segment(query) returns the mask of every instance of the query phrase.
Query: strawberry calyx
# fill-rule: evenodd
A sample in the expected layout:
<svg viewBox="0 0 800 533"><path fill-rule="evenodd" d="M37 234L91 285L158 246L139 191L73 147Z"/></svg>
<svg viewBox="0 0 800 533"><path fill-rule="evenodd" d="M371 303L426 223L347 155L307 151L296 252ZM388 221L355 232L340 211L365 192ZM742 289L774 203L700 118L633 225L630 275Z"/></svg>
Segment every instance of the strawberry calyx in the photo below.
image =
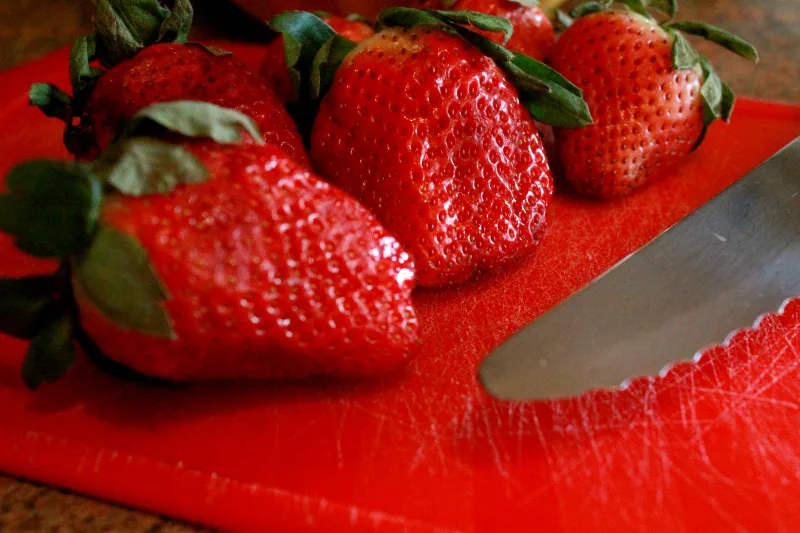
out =
<svg viewBox="0 0 800 533"><path fill-rule="evenodd" d="M735 104L735 95L732 89L722 81L709 61L696 50L684 34L700 37L719 45L744 58L755 62L759 62L759 55L755 47L747 41L725 30L704 22L692 21L673 21L678 11L678 0L605 0L588 2L577 6L569 13L572 19L578 18L614 9L616 4L621 4L624 8L657 24L673 38L672 54L673 66L676 70L692 69L696 68L702 71L704 80L701 89L704 105L704 122L706 129L715 121L719 119L729 123ZM658 21L653 15L654 11L666 16L666 20ZM562 16L560 20L563 25L569 26L570 20ZM702 142L705 132L698 143Z"/></svg>
<svg viewBox="0 0 800 533"><path fill-rule="evenodd" d="M277 15L268 21L269 27L282 35L286 68L294 93L293 98L287 103L287 107L304 139L308 139L321 99L330 87L335 73L347 55L356 47L356 43L340 35L317 14L303 11L290 11Z"/></svg>
<svg viewBox="0 0 800 533"><path fill-rule="evenodd" d="M508 19L471 11L444 11L408 8L389 8L379 14L376 29L391 27L426 27L458 36L476 47L493 60L508 76L519 92L521 100L535 119L543 123L566 128L582 127L592 123L591 115L580 89L550 67L530 57L514 52L474 31L470 27L489 32L503 34L505 44L513 34L513 27ZM313 114L332 83L336 71L357 44L340 36L323 21L310 12L292 11L274 17L268 23L274 30L283 34L286 63L297 97L297 107ZM299 124L301 131L307 133L308 129ZM306 125L313 120L305 119Z"/></svg>
<svg viewBox="0 0 800 533"><path fill-rule="evenodd" d="M83 109L95 84L107 70L132 57L148 46L163 43L179 43L198 46L204 45L187 41L193 18L193 9L189 0L171 0L169 8L164 0L97 0L94 18L95 33L77 38L70 49L69 66L71 86L71 95L51 84L35 83L30 87L29 98L31 105L39 107L46 116L61 119L65 124L64 143L70 153L78 155L85 154L91 147L91 132L87 126L81 124ZM211 54L226 55L230 52L204 46Z"/></svg>
<svg viewBox="0 0 800 533"><path fill-rule="evenodd" d="M244 114L202 102L180 101L156 104L142 110L101 157L89 164L41 159L20 164L11 170L6 181L8 192L0 195L0 230L12 236L18 249L32 256L57 259L60 268L52 275L0 280L0 332L31 341L22 370L23 381L31 389L60 378L69 370L75 357L74 343L79 342L87 352L98 353L79 325L76 297L91 302L100 313L120 327L160 338L175 338L176 334L164 305L169 296L146 252L135 238L104 223L101 216L104 200L112 193L133 196L169 193L178 186L202 183L209 177L204 165L182 146L162 140L164 133L194 138L209 138L219 143L229 144L242 142L245 131L255 142L264 143L255 123Z"/></svg>

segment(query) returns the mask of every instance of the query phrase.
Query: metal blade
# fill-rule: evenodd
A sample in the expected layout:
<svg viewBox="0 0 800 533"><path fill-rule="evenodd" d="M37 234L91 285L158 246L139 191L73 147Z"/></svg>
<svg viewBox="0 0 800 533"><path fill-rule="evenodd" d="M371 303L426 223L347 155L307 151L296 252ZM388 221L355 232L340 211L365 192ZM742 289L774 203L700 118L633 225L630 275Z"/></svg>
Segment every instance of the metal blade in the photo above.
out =
<svg viewBox="0 0 800 533"><path fill-rule="evenodd" d="M570 397L594 388L619 387L632 378L657 375L669 365L692 358L699 350L722 342L735 330L752 327L759 315L777 311L788 298L800 296L800 139L796 140L776 155L636 253L514 335L485 359L479 372L482 383L491 395L504 399L523 400Z"/></svg>

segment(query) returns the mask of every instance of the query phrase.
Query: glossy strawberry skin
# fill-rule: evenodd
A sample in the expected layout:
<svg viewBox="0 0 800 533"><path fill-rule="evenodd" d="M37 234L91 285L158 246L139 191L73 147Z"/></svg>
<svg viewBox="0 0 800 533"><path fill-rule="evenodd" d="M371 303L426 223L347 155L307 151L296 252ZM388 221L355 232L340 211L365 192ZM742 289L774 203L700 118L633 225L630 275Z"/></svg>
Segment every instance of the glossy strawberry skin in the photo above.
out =
<svg viewBox="0 0 800 533"><path fill-rule="evenodd" d="M240 378L299 378L308 376L363 377L380 375L400 367L408 360L417 342L417 323L411 299L414 277L413 260L359 203L295 164L275 147L252 145L222 147L207 141L190 143L191 151L205 163L212 177L207 183L180 187L167 196L110 197L104 209L103 221L134 237L142 244L171 297L165 304L178 339L162 339L119 329L78 296L82 326L107 356L145 374L176 381Z"/></svg>
<svg viewBox="0 0 800 533"><path fill-rule="evenodd" d="M579 19L561 37L551 59L551 65L583 90L594 120L593 125L575 130L558 130L557 139L565 176L580 193L610 199L623 196L653 179L688 154L701 138L703 127L702 74L697 70L674 70L672 59L672 38L654 23L634 14L617 12L604 12Z"/></svg>
<svg viewBox="0 0 800 533"><path fill-rule="evenodd" d="M493 269L534 250L544 232L546 210L552 194L552 179L535 123L520 103L516 90L493 61L459 38L430 30L384 30L363 43L346 58L320 108L311 137L311 156L319 172L365 204L415 257L418 285L434 287L462 283L479 271Z"/></svg>
<svg viewBox="0 0 800 533"><path fill-rule="evenodd" d="M514 32L511 38L505 46L509 49L537 59L543 61L548 57L555 43L555 31L553 25L544 12L539 6L525 6L511 0L459 0L450 6L445 5L441 0L420 0L417 5L423 8L445 10L460 10L475 11L507 19L513 24ZM502 42L502 35L478 30L477 31L496 42Z"/></svg>
<svg viewBox="0 0 800 533"><path fill-rule="evenodd" d="M294 99L292 86L287 71L284 50L283 39L280 35L267 46L267 52L259 74L271 85L282 102L286 103ZM359 43L374 34L374 30L366 23L337 16L330 16L323 19L340 35L354 42Z"/></svg>
<svg viewBox="0 0 800 533"><path fill-rule="evenodd" d="M243 112L255 120L267 142L280 148L299 163L307 165L308 159L302 140L290 116L274 93L258 75L252 73L232 55L217 56L199 46L178 44L161 44L147 47L132 59L115 66L102 76L93 90L86 105L85 118L93 129L95 144L94 155L106 148L114 139L122 127L136 112L153 103L180 100L200 100Z"/></svg>

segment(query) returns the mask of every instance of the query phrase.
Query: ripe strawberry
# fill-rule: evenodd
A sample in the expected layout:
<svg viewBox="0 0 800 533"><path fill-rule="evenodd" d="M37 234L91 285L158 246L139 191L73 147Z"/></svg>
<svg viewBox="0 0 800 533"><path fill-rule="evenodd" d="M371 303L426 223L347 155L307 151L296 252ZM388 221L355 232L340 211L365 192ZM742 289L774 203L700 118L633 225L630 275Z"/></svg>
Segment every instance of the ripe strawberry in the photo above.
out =
<svg viewBox="0 0 800 533"><path fill-rule="evenodd" d="M581 7L573 14L580 17L561 37L551 58L551 65L583 90L595 121L592 125L579 129L557 131L557 140L566 178L583 194L605 198L621 197L655 178L667 168L677 163L700 143L708 124L719 118L729 120L734 104L734 94L719 78L707 60L698 55L681 32L704 36L747 58L757 60L757 51L748 43L717 28L696 22L666 22L659 24L647 11L595 10L602 7L594 3L588 11ZM662 8L670 18L675 15L676 3L668 3Z"/></svg>
<svg viewBox="0 0 800 533"><path fill-rule="evenodd" d="M293 100L296 96L287 69L282 35L280 35L267 46L267 52L261 68L260 74L274 89L279 98L285 103ZM357 17L341 17L322 13L318 14L336 33L349 40L357 43L362 41L374 34L373 28L362 19Z"/></svg>
<svg viewBox="0 0 800 533"><path fill-rule="evenodd" d="M178 381L238 378L296 378L309 376L366 377L387 373L407 361L417 340L417 323L411 299L414 282L413 262L396 240L355 200L312 175L272 145L262 143L254 123L240 113L197 102L177 102L147 107L138 118L139 126L125 131L131 135L153 130L153 122L196 136L210 135L221 141L237 138L242 125L250 131L254 142L223 145L213 141L172 137L178 145L147 137L123 138L93 166L40 161L18 167L9 178L10 195L0 196L0 227L17 238L17 244L30 253L63 258L60 278L51 278L39 293L29 288L30 279L0 284L0 301L17 299L21 291L32 295L27 327L19 328L20 318L0 315L0 330L34 339L25 367L26 382L33 387L62 375L72 358L72 337L86 334L108 357L143 374ZM66 198L75 212L64 213L62 200ZM54 217L63 217L68 223L50 227ZM103 193L101 181L118 190ZM53 279L66 281L54 292Z"/></svg>
<svg viewBox="0 0 800 533"><path fill-rule="evenodd" d="M554 26L541 8L537 0L419 0L417 4L419 8L461 10L481 12L494 16L506 18L512 23L515 32L505 46L509 49L543 61L548 57L555 43L555 33ZM490 39L500 42L497 35L486 32L481 32Z"/></svg>
<svg viewBox="0 0 800 533"><path fill-rule="evenodd" d="M70 68L73 80L73 99L51 86L38 84L31 89L31 100L48 114L62 118L68 125L66 137L67 147L80 159L93 159L109 146L125 123L138 111L153 103L177 100L200 100L243 112L255 120L267 141L279 147L301 164L308 165L308 158L298 132L282 103L262 79L250 71L232 55L224 51L185 42L192 21L192 10L188 0L177 0L172 11L162 6L158 0L131 2L120 0L97 0L96 34L78 40L73 47ZM79 119L79 125L73 125L74 119Z"/></svg>
<svg viewBox="0 0 800 533"><path fill-rule="evenodd" d="M132 59L118 64L99 78L89 97L82 120L91 128L96 146L101 151L108 147L124 125L136 112L153 103L186 99L203 101L242 112L254 119L263 132L266 141L280 148L299 163L307 165L308 161L302 141L292 120L282 103L260 77L249 71L231 55L218 56L203 47L183 44L160 44L146 47Z"/></svg>
<svg viewBox="0 0 800 533"><path fill-rule="evenodd" d="M521 101L516 85L523 88L526 104L533 110L542 111L531 88L543 78L554 79L558 76L537 61L513 53L460 25L466 23L487 31L510 27L506 20L477 13L447 13L398 8L383 12L378 23L385 28L350 51L340 41L327 47L339 51L338 57L321 47L321 53L343 59L319 108L311 136L312 160L322 174L365 204L414 256L420 286L440 286L464 282L480 270L492 269L534 250L545 229L546 212L552 193L552 178L534 121ZM575 114L568 119L584 125L587 118L582 112L582 99L554 81L549 96L561 91L569 94L564 108L577 101ZM512 61L527 70L523 77L506 73L500 66Z"/></svg>

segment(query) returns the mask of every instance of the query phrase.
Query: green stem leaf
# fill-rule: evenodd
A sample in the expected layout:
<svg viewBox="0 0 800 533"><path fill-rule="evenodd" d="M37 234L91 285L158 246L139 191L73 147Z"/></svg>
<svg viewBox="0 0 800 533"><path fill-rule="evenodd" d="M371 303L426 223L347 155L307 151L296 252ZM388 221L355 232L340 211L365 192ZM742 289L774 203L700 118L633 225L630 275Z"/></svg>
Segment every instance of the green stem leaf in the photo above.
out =
<svg viewBox="0 0 800 533"><path fill-rule="evenodd" d="M726 83L722 82L722 97L720 111L720 118L726 122L730 122L735 105L735 95L733 91Z"/></svg>
<svg viewBox="0 0 800 533"><path fill-rule="evenodd" d="M669 27L665 29L673 38L673 43L672 56L674 68L679 70L692 68L700 63L700 56L683 34Z"/></svg>
<svg viewBox="0 0 800 533"><path fill-rule="evenodd" d="M461 24L471 26L486 31L496 33L502 33L504 36L503 44L506 44L513 35L513 25L509 20L502 17L497 17L474 11L436 11L436 17L451 24Z"/></svg>
<svg viewBox="0 0 800 533"><path fill-rule="evenodd" d="M678 11L678 0L648 0L647 4L651 8L659 11L667 15L671 19L677 15Z"/></svg>
<svg viewBox="0 0 800 533"><path fill-rule="evenodd" d="M345 19L351 22L360 22L370 27L374 26L374 22L368 18L364 16L357 13L350 13ZM320 17L323 18L328 18L326 17Z"/></svg>
<svg viewBox="0 0 800 533"><path fill-rule="evenodd" d="M336 50L345 48L344 42L350 42L340 36L326 23L319 17L311 13L300 11L290 11L273 17L268 23L273 30L282 34L283 38L285 60L290 78L295 92L294 100L304 104L310 104L314 99L313 94L321 95L325 93L320 86L315 91L312 86L311 74L318 54L322 51L322 56L328 56L327 60L320 59L316 60L317 65L326 64L326 68L334 72L338 67L341 61L337 65L330 61L330 51L334 48L333 44L328 45L328 51L322 50L330 41L336 37L340 40L336 46ZM351 43L354 48L356 43Z"/></svg>
<svg viewBox="0 0 800 533"><path fill-rule="evenodd" d="M191 30L193 19L193 9L190 0L174 0L171 11L159 28L158 42L179 43L185 43Z"/></svg>
<svg viewBox="0 0 800 533"><path fill-rule="evenodd" d="M73 328L72 317L67 305L50 320L33 339L27 351L22 368L22 378L28 389L35 390L43 383L51 383L63 377L73 365L75 358L75 350L73 342Z"/></svg>
<svg viewBox="0 0 800 533"><path fill-rule="evenodd" d="M435 11L426 9L422 10L413 8L399 7L392 7L384 10L379 13L377 23L377 29L379 30L390 27L414 28L415 27L430 27L444 31L448 30L450 26L447 21L437 17Z"/></svg>
<svg viewBox="0 0 800 533"><path fill-rule="evenodd" d="M647 18L652 18L648 10L647 1L645 0L620 0L618 1L632 11Z"/></svg>
<svg viewBox="0 0 800 533"><path fill-rule="evenodd" d="M104 182L126 195L135 196L170 193L179 185L187 185L205 182L208 178L208 172L203 164L182 146L146 137L125 140L111 147L94 164L95 174Z"/></svg>
<svg viewBox="0 0 800 533"><path fill-rule="evenodd" d="M138 331L155 337L172 339L176 338L169 316L163 304L168 295L144 249L134 238L107 225L99 225L95 238L87 251L72 261L76 298L85 298L102 314L121 328Z"/></svg>
<svg viewBox="0 0 800 533"><path fill-rule="evenodd" d="M60 119L68 125L72 124L72 98L66 93L54 85L46 83L33 83L29 91L29 96L30 104L39 108L46 116Z"/></svg>
<svg viewBox="0 0 800 533"><path fill-rule="evenodd" d="M134 56L146 46L158 42L162 27L170 16L170 10L161 4L160 0L97 0L96 5L96 11L94 19L97 35L98 43L102 45L102 52L99 59L105 68L109 68L121 62Z"/></svg>
<svg viewBox="0 0 800 533"><path fill-rule="evenodd" d="M758 52L754 46L745 40L725 30L706 23L693 21L683 21L670 23L665 26L686 33L704 38L721 46L749 60L756 62L759 60Z"/></svg>
<svg viewBox="0 0 800 533"><path fill-rule="evenodd" d="M566 29L572 26L575 21L569 14L559 8L555 13L557 23L558 23L561 29Z"/></svg>
<svg viewBox="0 0 800 533"><path fill-rule="evenodd" d="M704 122L706 127L722 116L723 106L723 83L712 66L706 59L701 56L700 61L704 77L704 82L700 91L704 101Z"/></svg>
<svg viewBox="0 0 800 533"><path fill-rule="evenodd" d="M71 82L73 90L73 94L77 99L81 93L89 91L93 87L97 80L104 72L103 70L91 67L91 65L97 58L97 43L94 35L80 37L74 42L70 50L69 67Z"/></svg>
<svg viewBox="0 0 800 533"><path fill-rule="evenodd" d="M64 257L85 248L91 240L99 214L103 195L101 183L83 165L45 160L38 160L21 164L14 168L7 177L6 184L9 192L0 196L0 229L14 237L16 246L27 253L41 257Z"/></svg>
<svg viewBox="0 0 800 533"><path fill-rule="evenodd" d="M254 120L241 112L200 101L173 101L153 104L139 111L126 126L121 135L122 138L153 134L153 126L194 138L209 138L221 144L237 144L242 142L242 131L246 131L256 143L263 144L264 140Z"/></svg>
<svg viewBox="0 0 800 533"><path fill-rule="evenodd" d="M310 75L310 97L311 101L318 101L329 89L334 79L335 73L347 55L356 47L356 43L344 38L337 34L335 35L321 47L315 56L312 63Z"/></svg>
<svg viewBox="0 0 800 533"><path fill-rule="evenodd" d="M601 0L599 1L589 1L578 5L571 9L570 13L571 17L575 19L579 18L610 9L613 4L613 0Z"/></svg>

